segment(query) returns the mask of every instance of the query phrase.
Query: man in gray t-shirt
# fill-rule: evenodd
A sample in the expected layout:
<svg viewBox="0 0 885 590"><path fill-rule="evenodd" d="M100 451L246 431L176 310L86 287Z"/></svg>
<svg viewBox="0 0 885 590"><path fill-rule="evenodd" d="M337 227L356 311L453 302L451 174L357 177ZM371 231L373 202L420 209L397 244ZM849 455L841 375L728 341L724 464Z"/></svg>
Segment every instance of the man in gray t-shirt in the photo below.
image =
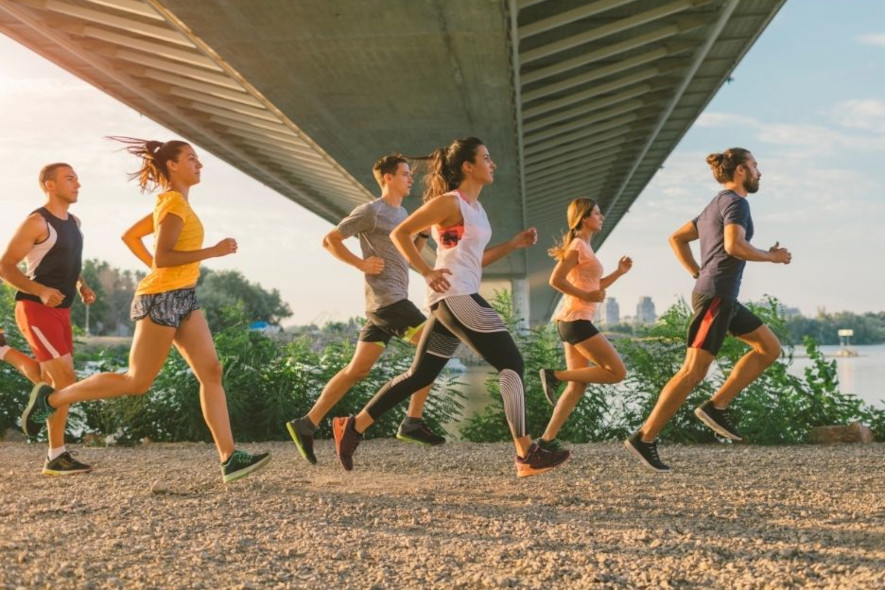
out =
<svg viewBox="0 0 885 590"><path fill-rule="evenodd" d="M388 342L395 336L417 345L427 318L407 299L409 265L390 240L390 232L408 216L401 202L412 190L412 174L408 161L398 153L380 158L373 167L373 173L382 190L381 198L357 207L324 237L323 246L334 256L364 273L367 322L360 334L356 349L350 363L328 382L311 410L305 416L287 422L287 428L301 455L311 463L317 463L313 448L313 435L319 423L352 386L367 375L385 349ZM424 406L431 386L412 394L406 416L397 433L397 439L425 445L437 445L445 442L445 438L434 433L422 419ZM344 240L354 236L359 238L362 257L356 255L344 245ZM419 233L414 242L420 251L429 235Z"/></svg>
<svg viewBox="0 0 885 590"><path fill-rule="evenodd" d="M679 228L670 238L670 244L683 267L697 280L692 297L694 315L689 326L686 358L680 371L666 384L643 427L625 441L626 447L648 467L661 473L670 470L660 459L657 450L657 436L681 406L689 394L705 377L727 334L731 334L749 345L752 349L741 358L718 391L694 411L697 417L721 437L742 440L726 410L731 401L777 359L780 353L780 343L771 329L737 300L742 275L746 260L790 264L790 252L776 244L765 251L749 244L754 232L747 196L758 191L761 173L752 154L743 148L731 148L724 152L708 155L707 160L715 178L725 189L716 196L698 217ZM691 251L690 243L700 239L702 260L700 266Z"/></svg>

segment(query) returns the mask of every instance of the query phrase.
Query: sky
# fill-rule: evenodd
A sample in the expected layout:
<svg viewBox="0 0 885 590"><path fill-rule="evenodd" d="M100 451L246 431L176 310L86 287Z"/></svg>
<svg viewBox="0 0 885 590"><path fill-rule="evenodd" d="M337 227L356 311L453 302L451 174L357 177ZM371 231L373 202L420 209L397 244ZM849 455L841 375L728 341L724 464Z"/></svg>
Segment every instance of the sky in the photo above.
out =
<svg viewBox="0 0 885 590"><path fill-rule="evenodd" d="M752 150L762 173L760 192L749 197L756 231L753 244L763 249L778 241L794 254L790 266L748 262L740 299L757 300L767 293L813 317L819 311L885 311L885 267L879 258L885 250L885 198L878 190L878 174L885 165L885 3L880 0L789 0L732 74L733 81L724 85L597 253L607 269L613 269L622 254L634 258L634 270L607 291L620 303L621 315L633 315L640 296L652 296L659 314L680 297L688 297L693 283L674 258L666 239L676 228L697 215L718 190L704 161L707 154L737 145ZM80 201L71 210L83 220L85 258L101 258L120 268L136 269L140 264L119 241L124 230L151 209L154 197L142 194L125 177L138 163L104 136L121 135L164 140L177 136L4 36L0 35L0 240L4 245L26 215L45 200L36 180L41 165L55 161L71 162L81 179ZM333 226L196 146L204 165L202 182L190 192L192 201L206 228L206 246L228 236L238 239L239 253L203 263L213 270L235 269L267 289L277 288L294 313L284 324L323 323L363 315L362 275L324 252L320 241ZM409 296L418 303L423 302L423 279L413 273ZM466 130L452 130L452 137L471 134ZM483 193L493 199L494 185ZM374 154L367 156L366 167L376 159ZM347 242L357 252L356 241Z"/></svg>

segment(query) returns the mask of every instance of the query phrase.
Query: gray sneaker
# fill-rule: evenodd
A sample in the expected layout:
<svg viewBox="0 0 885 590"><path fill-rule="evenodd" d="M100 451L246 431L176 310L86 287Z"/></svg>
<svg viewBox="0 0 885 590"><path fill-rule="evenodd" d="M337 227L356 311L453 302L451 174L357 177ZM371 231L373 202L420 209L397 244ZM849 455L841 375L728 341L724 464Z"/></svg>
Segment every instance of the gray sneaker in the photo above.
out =
<svg viewBox="0 0 885 590"><path fill-rule="evenodd" d="M313 449L314 439L313 435L315 429L307 417L301 417L286 423L287 429L301 456L312 464L317 464L317 459Z"/></svg>
<svg viewBox="0 0 885 590"><path fill-rule="evenodd" d="M550 404L555 407L559 396L558 389L562 382L554 376L554 369L540 369L539 373L542 389L545 397Z"/></svg>

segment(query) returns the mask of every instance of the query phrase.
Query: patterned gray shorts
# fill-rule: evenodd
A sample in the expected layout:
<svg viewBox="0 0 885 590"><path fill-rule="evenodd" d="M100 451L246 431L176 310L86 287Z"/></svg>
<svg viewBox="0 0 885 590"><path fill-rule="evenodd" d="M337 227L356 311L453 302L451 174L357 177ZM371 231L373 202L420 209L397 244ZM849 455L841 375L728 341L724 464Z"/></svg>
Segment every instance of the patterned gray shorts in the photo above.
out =
<svg viewBox="0 0 885 590"><path fill-rule="evenodd" d="M196 296L195 288L188 288L154 294L138 295L134 297L130 311L130 320L137 321L149 317L155 324L178 328L181 322L189 317L192 311L200 309Z"/></svg>

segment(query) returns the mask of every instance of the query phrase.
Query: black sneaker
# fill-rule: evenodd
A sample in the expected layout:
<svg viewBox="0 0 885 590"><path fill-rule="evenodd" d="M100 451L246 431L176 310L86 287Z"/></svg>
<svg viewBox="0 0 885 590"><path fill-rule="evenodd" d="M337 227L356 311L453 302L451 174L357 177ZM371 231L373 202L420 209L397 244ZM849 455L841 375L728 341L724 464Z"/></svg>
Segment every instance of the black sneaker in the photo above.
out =
<svg viewBox="0 0 885 590"><path fill-rule="evenodd" d="M727 411L717 409L713 404L712 400L708 400L695 409L695 415L706 425L718 434L729 439L741 442L742 438L738 432Z"/></svg>
<svg viewBox="0 0 885 590"><path fill-rule="evenodd" d="M570 456L570 451L566 450L549 451L542 449L537 443L532 443L527 453L525 459L517 456L515 461L517 476L521 478L546 473L566 461Z"/></svg>
<svg viewBox="0 0 885 590"><path fill-rule="evenodd" d="M549 451L563 451L567 450L563 444L557 439L553 439L549 441L546 441L539 437L535 442L542 450Z"/></svg>
<svg viewBox="0 0 885 590"><path fill-rule="evenodd" d="M557 390L562 382L554 376L554 369L540 369L539 374L543 392L547 400L552 406L556 405L559 395Z"/></svg>
<svg viewBox="0 0 885 590"><path fill-rule="evenodd" d="M246 476L255 471L263 467L269 462L271 458L269 453L262 453L254 455L242 450L235 450L233 454L221 465L221 469L223 477L223 481L227 483Z"/></svg>
<svg viewBox="0 0 885 590"><path fill-rule="evenodd" d="M301 456L312 464L317 464L317 459L314 453L313 446L314 441L313 436L315 429L307 418L298 418L286 423L287 429Z"/></svg>
<svg viewBox="0 0 885 590"><path fill-rule="evenodd" d="M45 421L56 411L48 405L47 397L55 391L50 385L43 383L38 383L33 388L30 394L28 403L23 412L21 419L21 425L23 432L29 436L37 436L45 425Z"/></svg>
<svg viewBox="0 0 885 590"><path fill-rule="evenodd" d="M435 433L425 422L421 421L416 425L407 425L403 422L399 427L396 438L401 441L414 443L426 446L436 446L446 443L446 438Z"/></svg>
<svg viewBox="0 0 885 590"><path fill-rule="evenodd" d="M657 440L651 443L647 443L641 440L641 436L638 431L624 441L625 446L650 469L657 472L669 472L670 468L661 461L657 449Z"/></svg>
<svg viewBox="0 0 885 590"><path fill-rule="evenodd" d="M54 459L50 460L47 456L43 467L42 474L46 476L58 476L73 475L91 472L91 466L78 461L73 456L74 453L66 451Z"/></svg>
<svg viewBox="0 0 885 590"><path fill-rule="evenodd" d="M353 470L353 462L352 457L357 447L361 441L362 435L355 430L355 418L351 416L346 417L335 417L332 422L336 451L340 462L343 468L348 471Z"/></svg>

